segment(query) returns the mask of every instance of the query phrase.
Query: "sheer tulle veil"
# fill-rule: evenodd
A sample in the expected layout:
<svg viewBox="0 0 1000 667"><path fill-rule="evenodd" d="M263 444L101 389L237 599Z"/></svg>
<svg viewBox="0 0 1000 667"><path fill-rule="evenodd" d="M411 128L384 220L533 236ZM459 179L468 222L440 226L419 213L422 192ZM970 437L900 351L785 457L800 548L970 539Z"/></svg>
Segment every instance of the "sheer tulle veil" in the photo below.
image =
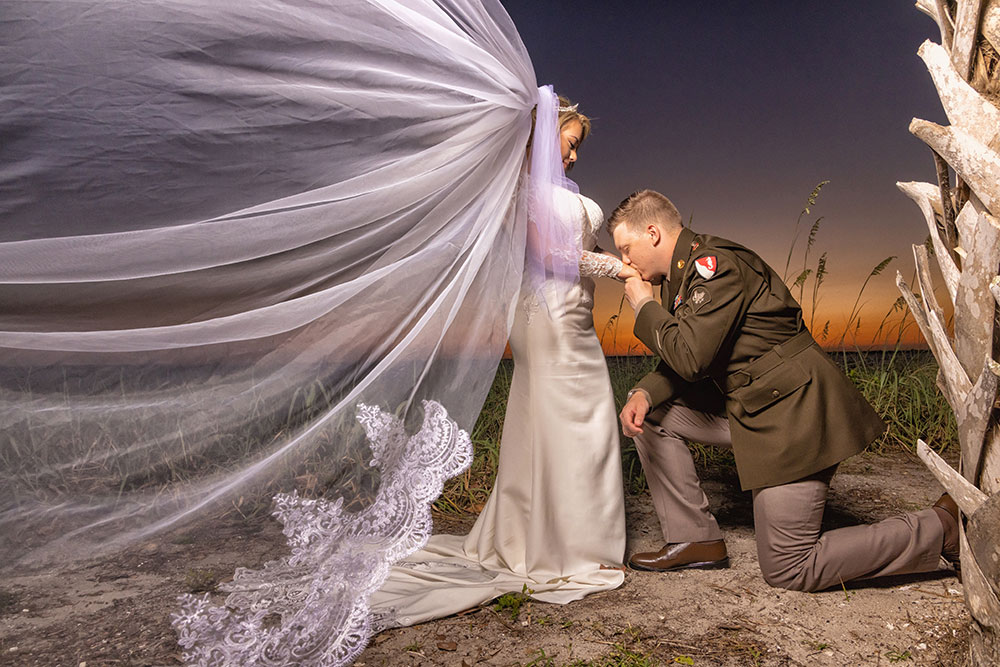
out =
<svg viewBox="0 0 1000 667"><path fill-rule="evenodd" d="M539 94L531 63L511 21L497 0L246 0L234 1L4 0L0 36L0 527L0 567L10 571L101 556L235 508L242 513L272 506L288 537L291 555L258 571L239 570L224 607L188 597L174 620L189 660L201 664L345 664L361 652L370 632L366 600L394 562L422 545L430 532L430 503L471 458L470 431L503 351L525 267L528 198L536 201L527 280L537 286L545 275L572 280L576 256L551 252L570 242L544 189L559 184L554 102L544 88L533 149L532 180L544 183L526 187L525 151Z"/></svg>

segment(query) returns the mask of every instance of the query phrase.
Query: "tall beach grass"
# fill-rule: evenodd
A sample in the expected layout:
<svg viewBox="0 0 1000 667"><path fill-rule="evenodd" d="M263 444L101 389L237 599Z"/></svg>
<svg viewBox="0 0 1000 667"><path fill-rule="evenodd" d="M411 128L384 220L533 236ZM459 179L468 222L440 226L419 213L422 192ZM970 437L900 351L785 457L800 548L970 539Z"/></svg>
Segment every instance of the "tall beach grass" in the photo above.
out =
<svg viewBox="0 0 1000 667"><path fill-rule="evenodd" d="M915 451L917 438L923 439L942 452L958 440L954 416L936 388L937 365L930 351L905 351L897 350L869 350L836 353L832 356L888 425L886 432L870 446L868 451L881 454L897 451ZM472 434L475 450L474 462L467 472L447 483L444 492L435 505L436 511L477 513L482 507L494 483L507 396L513 369L512 361L504 359L499 368L488 398ZM655 358L651 356L619 356L606 358L617 410L623 406L626 394L643 375L655 367ZM620 434L621 456L626 492L634 494L645 490L645 478L632 440ZM735 466L730 451L690 443L697 462L721 466Z"/></svg>

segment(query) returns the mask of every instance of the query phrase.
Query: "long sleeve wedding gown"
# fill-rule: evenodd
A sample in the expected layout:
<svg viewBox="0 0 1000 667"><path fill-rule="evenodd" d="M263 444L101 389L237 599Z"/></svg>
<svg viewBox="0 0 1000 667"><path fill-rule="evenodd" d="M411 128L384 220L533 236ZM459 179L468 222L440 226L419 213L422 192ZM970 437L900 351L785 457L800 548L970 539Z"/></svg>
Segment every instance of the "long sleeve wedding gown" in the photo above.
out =
<svg viewBox="0 0 1000 667"><path fill-rule="evenodd" d="M616 259L586 251L580 263L581 280L567 291L560 308L539 304L535 291L527 287L522 294L510 338L515 364L502 435L496 483L486 504L469 535L433 535L425 548L394 567L385 585L370 600L377 629L411 625L468 609L507 592L529 591L532 598L545 602L567 603L591 593L613 589L623 582L622 562L625 548L625 520L617 418L606 362L592 321L594 275L616 276L621 265ZM603 217L600 207L588 198L566 191L564 196L576 198L575 214L584 249L593 249Z"/></svg>

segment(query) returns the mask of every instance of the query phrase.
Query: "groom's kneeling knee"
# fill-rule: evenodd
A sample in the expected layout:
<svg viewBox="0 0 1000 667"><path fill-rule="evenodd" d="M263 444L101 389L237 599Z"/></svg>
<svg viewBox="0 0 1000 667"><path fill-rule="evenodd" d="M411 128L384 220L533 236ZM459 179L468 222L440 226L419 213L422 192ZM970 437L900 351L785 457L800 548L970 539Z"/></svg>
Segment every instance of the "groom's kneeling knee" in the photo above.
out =
<svg viewBox="0 0 1000 667"><path fill-rule="evenodd" d="M792 591L813 592L818 589L818 573L815 569L816 543L814 539L796 539L782 530L776 537L774 527L770 526L757 533L756 537L759 568L766 583L773 587Z"/></svg>
<svg viewBox="0 0 1000 667"><path fill-rule="evenodd" d="M772 587L786 590L802 592L814 592L815 589L810 584L805 576L804 568L800 567L796 568L787 568L781 569L767 566L761 562L761 571L764 579L767 584Z"/></svg>

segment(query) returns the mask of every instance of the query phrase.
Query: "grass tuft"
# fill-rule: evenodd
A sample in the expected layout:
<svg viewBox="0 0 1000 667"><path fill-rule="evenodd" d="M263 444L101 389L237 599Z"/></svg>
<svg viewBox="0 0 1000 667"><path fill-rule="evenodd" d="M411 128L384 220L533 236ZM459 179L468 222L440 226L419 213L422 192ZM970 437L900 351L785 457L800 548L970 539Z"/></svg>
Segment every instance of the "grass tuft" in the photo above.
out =
<svg viewBox="0 0 1000 667"><path fill-rule="evenodd" d="M216 592L219 582L219 575L214 570L208 569L191 568L185 573L184 580L184 587L190 593L206 592L211 593Z"/></svg>
<svg viewBox="0 0 1000 667"><path fill-rule="evenodd" d="M506 593L495 599L494 610L500 613L507 613L512 621L517 621L522 609L526 609L530 606L531 598L528 596L535 591L528 589L526 584L523 584L521 592L514 592Z"/></svg>

